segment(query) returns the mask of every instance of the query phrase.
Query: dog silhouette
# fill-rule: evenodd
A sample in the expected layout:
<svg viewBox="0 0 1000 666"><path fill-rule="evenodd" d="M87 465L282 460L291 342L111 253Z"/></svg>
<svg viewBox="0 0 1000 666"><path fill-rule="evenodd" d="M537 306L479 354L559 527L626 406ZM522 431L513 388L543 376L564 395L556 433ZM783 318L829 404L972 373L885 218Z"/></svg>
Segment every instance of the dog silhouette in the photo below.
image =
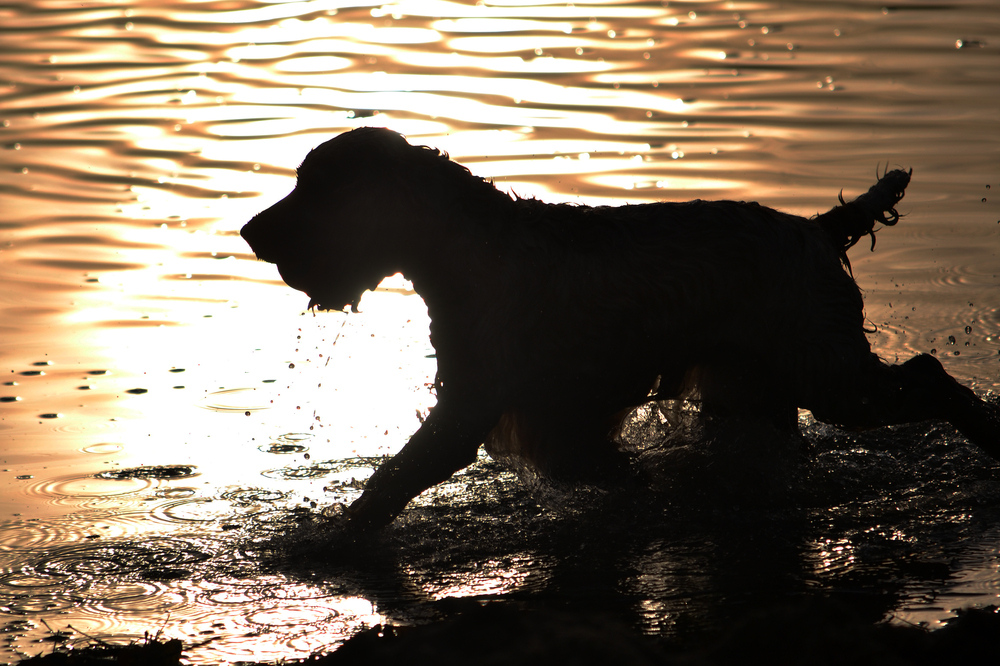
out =
<svg viewBox="0 0 1000 666"><path fill-rule="evenodd" d="M797 429L797 408L809 409L819 421L845 427L871 427L935 419L945 419L993 457L1000 455L1000 411L954 380L934 357L921 354L900 365L888 365L873 354L865 334L862 296L850 271L846 251L880 224L893 226L899 218L895 208L911 178L906 170L889 171L866 193L810 220L753 203L726 201L667 202L617 206L554 204L508 196L435 149L413 145L388 129L362 128L345 133L311 150L299 169L292 193L248 222L241 232L259 258L275 264L286 283L310 296L310 308L329 309L355 308L362 293L390 275L402 273L426 302L437 359L436 405L405 447L373 473L362 496L347 509L348 526L363 531L389 524L412 498L473 462L481 445L492 455L515 455L545 474L570 479L612 474L622 463L612 436L631 407L697 390L705 413L763 420L790 431Z"/></svg>

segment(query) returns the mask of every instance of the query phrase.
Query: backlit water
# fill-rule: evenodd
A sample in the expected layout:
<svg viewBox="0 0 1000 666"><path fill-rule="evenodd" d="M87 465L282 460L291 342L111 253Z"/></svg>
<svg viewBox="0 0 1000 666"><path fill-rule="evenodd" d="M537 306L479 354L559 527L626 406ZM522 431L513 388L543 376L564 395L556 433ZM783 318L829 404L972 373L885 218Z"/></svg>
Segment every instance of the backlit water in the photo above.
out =
<svg viewBox="0 0 1000 666"><path fill-rule="evenodd" d="M424 306L399 279L366 296L359 315L303 313L308 298L282 285L273 266L256 262L237 232L249 217L287 193L304 153L325 139L359 125L387 126L442 149L503 189L552 201L610 203L699 198L743 198L809 216L866 190L884 166L914 168L900 224L880 234L875 254L862 242L851 254L878 352L889 360L934 352L954 375L983 393L1000 390L1000 6L991 0L958 3L796 2L398 2L77 2L37 0L0 5L0 454L0 646L7 661L49 649L47 627L124 640L157 633L186 640L193 663L291 658L333 648L365 625L439 618L441 598L503 598L607 611L644 633L669 637L680 626L713 626L762 605L811 593L868 596L878 616L935 625L957 608L994 603L1000 593L1000 468L946 427L929 424L859 435L808 426L814 454L791 510L748 510L737 498L641 499L537 489L533 493L487 458L417 502L369 554L328 558L302 519L308 510L352 499L377 459L398 449L434 401L427 388L434 371ZM272 538L299 530L306 545L289 556Z"/></svg>

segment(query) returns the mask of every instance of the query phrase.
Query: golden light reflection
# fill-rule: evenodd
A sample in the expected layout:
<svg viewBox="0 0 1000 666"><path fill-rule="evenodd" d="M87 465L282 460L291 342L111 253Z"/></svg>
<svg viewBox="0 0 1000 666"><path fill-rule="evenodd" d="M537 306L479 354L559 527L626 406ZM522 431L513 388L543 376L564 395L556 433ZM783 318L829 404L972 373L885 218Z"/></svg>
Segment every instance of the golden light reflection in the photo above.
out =
<svg viewBox="0 0 1000 666"><path fill-rule="evenodd" d="M173 7L169 7L169 16L178 23L233 25L257 23L267 23L305 15L335 14L339 8L350 5L349 0L309 0L305 2L280 2L242 9L226 11L187 11ZM150 11L147 7L143 11Z"/></svg>
<svg viewBox="0 0 1000 666"><path fill-rule="evenodd" d="M468 53L486 53L490 54L519 52L528 53L550 52L557 49L576 49L587 42L579 37L565 37L542 34L538 35L519 35L515 34L499 36L486 34L473 37L449 37L446 43L448 47L456 51Z"/></svg>
<svg viewBox="0 0 1000 666"><path fill-rule="evenodd" d="M855 562L854 546L848 538L839 539L822 539L815 547L815 559L814 566L818 572L823 572L850 569Z"/></svg>
<svg viewBox="0 0 1000 666"><path fill-rule="evenodd" d="M664 8L602 2L592 3L585 2L568 4L542 2L504 2L478 3L471 5L443 0L401 0L378 10L378 15L454 18L467 18L472 19L487 18L523 17L538 18L589 18L595 16L636 19L649 19L662 16L667 12Z"/></svg>
<svg viewBox="0 0 1000 666"><path fill-rule="evenodd" d="M349 59L331 56L305 56L307 57L289 58L276 67L277 71L282 71L298 73L315 72L327 72L350 67L353 62Z"/></svg>
<svg viewBox="0 0 1000 666"><path fill-rule="evenodd" d="M611 92L582 87L572 87L535 80L518 78L484 79L480 77L457 75L426 75L396 74L380 71L367 74L338 73L325 79L335 87L358 91L415 91L456 92L479 96L502 95L514 100L519 104L559 105L570 109L574 107L604 107L622 109L638 109L677 114L694 111L698 108L685 103L682 99L641 91L621 91Z"/></svg>
<svg viewBox="0 0 1000 666"><path fill-rule="evenodd" d="M450 33L482 33L489 34L523 32L561 32L567 34L571 34L573 30L573 23L561 23L545 22L521 19L481 18L483 19L460 18L436 21L432 25L441 32ZM515 47L523 41L516 39L507 48Z"/></svg>
<svg viewBox="0 0 1000 666"><path fill-rule="evenodd" d="M521 56L474 56L456 52L440 53L415 52L402 54L395 59L399 64L418 68L422 67L449 70L477 69L498 73L541 74L604 72L614 68L613 63L577 58L562 58L544 55L525 58Z"/></svg>
<svg viewBox="0 0 1000 666"><path fill-rule="evenodd" d="M434 599L457 598L476 596L492 596L508 594L517 590L532 576L539 576L539 568L528 556L514 556L500 560L488 560L480 564L475 571L457 572L445 575L438 581L424 584L424 592Z"/></svg>
<svg viewBox="0 0 1000 666"><path fill-rule="evenodd" d="M245 509L265 515L289 506L351 501L376 458L396 452L431 406L434 367L423 303L397 280L364 297L361 315L304 313L306 298L284 286L273 266L255 261L237 231L247 219L292 189L295 168L312 146L362 124L392 127L415 142L440 147L505 190L555 201L614 203L705 197L756 200L808 215L834 203L838 189L864 191L874 164L891 156L920 174L920 204L887 249L855 259L871 319L881 322L877 353L905 357L971 325L977 332L948 369L996 388L996 356L995 315L994 201L981 177L995 167L995 64L990 48L951 48L988 23L972 5L934 14L936 24L898 10L868 14L863 8L734 6L508 0L479 3L414 0L382 4L329 0L227 4L138 1L125 7L43 1L3 9L5 49L0 56L0 328L5 374L1 420L5 481L0 517L24 514L16 529L26 544L89 543L90 537L222 533L222 521L242 509L225 495L237 488L282 500ZM216 630L218 638L192 659L207 662L304 657L383 617L361 596L330 597L321 587L271 579L262 591L205 580L156 581L131 614L94 613L72 589L58 619L102 634L149 630L152 609L171 609L170 629L186 637ZM500 595L530 584L524 572L538 563L520 556L495 559L424 586L429 596ZM179 480L92 481L94 471L183 463L198 476ZM661 617L677 615L662 570L642 573L640 606ZM813 565L819 574L858 565L851 542L815 540ZM996 569L974 571L961 592L994 604ZM931 33L946 49L926 49Z"/></svg>

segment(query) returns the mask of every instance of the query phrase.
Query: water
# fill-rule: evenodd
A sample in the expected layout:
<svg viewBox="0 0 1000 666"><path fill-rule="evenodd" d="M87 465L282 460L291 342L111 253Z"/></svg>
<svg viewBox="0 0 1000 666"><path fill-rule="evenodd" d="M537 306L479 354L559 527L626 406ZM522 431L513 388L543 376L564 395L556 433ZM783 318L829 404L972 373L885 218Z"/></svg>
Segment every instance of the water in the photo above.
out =
<svg viewBox="0 0 1000 666"><path fill-rule="evenodd" d="M126 640L149 632L204 643L186 652L193 662L291 658L333 648L364 625L440 617L436 599L501 596L606 609L648 634L671 636L807 590L868 596L879 616L937 624L956 608L994 603L1000 591L998 469L947 428L925 425L858 436L809 427L815 455L792 510L749 510L640 492L622 497L528 489L487 459L425 497L364 557L326 556L305 511L353 498L379 458L397 449L434 401L426 387L434 373L424 307L399 279L366 296L359 315L303 313L307 299L282 285L273 267L256 261L237 234L243 222L290 190L295 168L309 148L342 131L366 124L387 126L441 149L506 190L559 202L614 203L702 197L754 200L808 216L867 189L880 165L914 168L900 224L880 234L876 253L855 248L852 265L864 292L876 350L889 360L931 351L959 378L982 392L1000 389L1000 135L998 131L1000 12L993 1L942 4L685 2L644 3L257 2L7 3L0 11L0 371L6 375L0 391L0 607L6 611L4 658L48 649L46 625ZM271 539L291 530L316 548L291 561Z"/></svg>

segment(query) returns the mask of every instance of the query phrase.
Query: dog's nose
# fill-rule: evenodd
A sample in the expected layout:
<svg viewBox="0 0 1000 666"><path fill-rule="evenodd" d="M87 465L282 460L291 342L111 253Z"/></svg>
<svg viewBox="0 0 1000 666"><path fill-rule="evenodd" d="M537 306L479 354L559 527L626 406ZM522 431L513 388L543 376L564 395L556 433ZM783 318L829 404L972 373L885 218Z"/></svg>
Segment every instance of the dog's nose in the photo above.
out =
<svg viewBox="0 0 1000 666"><path fill-rule="evenodd" d="M250 245L252 249L256 249L259 239L259 230L260 225L258 221L258 216L256 216L245 224L240 231L241 237Z"/></svg>
<svg viewBox="0 0 1000 666"><path fill-rule="evenodd" d="M256 236L255 231L255 222L258 217L254 217L241 228L240 233L241 237L253 248L255 244L255 240Z"/></svg>
<svg viewBox="0 0 1000 666"><path fill-rule="evenodd" d="M276 263L276 244L268 230L270 226L264 216L264 212L254 217L241 228L240 235L249 245L259 259L272 263Z"/></svg>

